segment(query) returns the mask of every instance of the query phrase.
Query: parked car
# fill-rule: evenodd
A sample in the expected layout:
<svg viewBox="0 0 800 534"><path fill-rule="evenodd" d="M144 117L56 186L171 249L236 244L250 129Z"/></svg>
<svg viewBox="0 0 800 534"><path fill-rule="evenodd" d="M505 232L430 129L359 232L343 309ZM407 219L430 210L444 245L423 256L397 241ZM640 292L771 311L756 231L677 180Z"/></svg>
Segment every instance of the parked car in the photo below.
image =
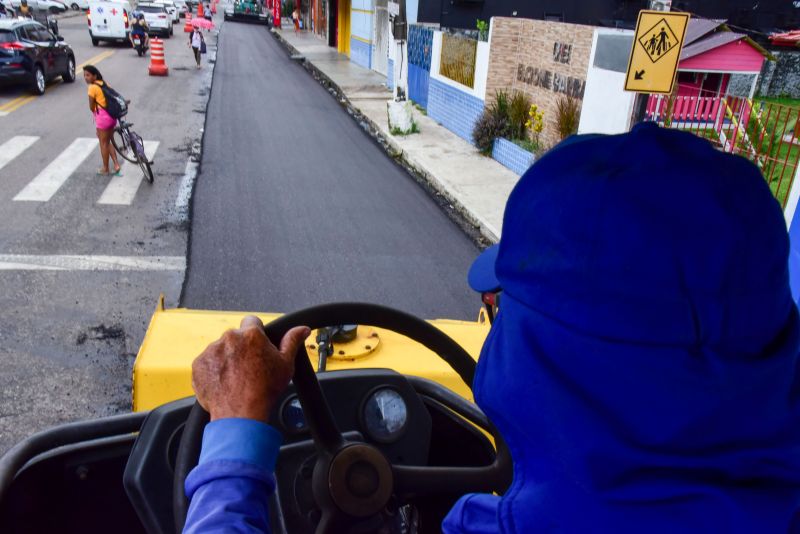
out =
<svg viewBox="0 0 800 534"><path fill-rule="evenodd" d="M9 0L0 0L0 4L5 8L5 15L0 17L1 18L11 18L15 17L15 11L11 4Z"/></svg>
<svg viewBox="0 0 800 534"><path fill-rule="evenodd" d="M156 0L155 3L164 5L168 13L171 17L173 23L179 22L180 18L179 14L178 9L173 0Z"/></svg>
<svg viewBox="0 0 800 534"><path fill-rule="evenodd" d="M111 2L90 0L87 18L89 27L89 32L92 43L95 47L102 41L127 42L130 30L130 18L133 10L130 4L126 1Z"/></svg>
<svg viewBox="0 0 800 534"><path fill-rule="evenodd" d="M137 12L143 13L145 19L150 29L148 34L159 34L164 37L168 38L173 35L172 19L164 5L159 3L139 3L136 9Z"/></svg>
<svg viewBox="0 0 800 534"><path fill-rule="evenodd" d="M85 11L89 9L89 0L67 0L68 4L70 8L76 11L81 10Z"/></svg>
<svg viewBox="0 0 800 534"><path fill-rule="evenodd" d="M68 10L67 6L62 2L55 0L29 0L28 3L29 7L34 11L47 12L54 14L62 13ZM11 7L18 12L21 4L21 0L9 0Z"/></svg>
<svg viewBox="0 0 800 534"><path fill-rule="evenodd" d="M57 36L42 24L31 20L19 18L15 19L0 19L0 84L18 84L27 85L36 95L45 93L46 82L60 76L65 83L72 83L75 79L75 55L70 46L64 41L63 37Z"/></svg>
<svg viewBox="0 0 800 534"><path fill-rule="evenodd" d="M189 8L184 0L173 0L173 2L176 6L178 10L179 16L179 17L184 18L186 14L189 10Z"/></svg>

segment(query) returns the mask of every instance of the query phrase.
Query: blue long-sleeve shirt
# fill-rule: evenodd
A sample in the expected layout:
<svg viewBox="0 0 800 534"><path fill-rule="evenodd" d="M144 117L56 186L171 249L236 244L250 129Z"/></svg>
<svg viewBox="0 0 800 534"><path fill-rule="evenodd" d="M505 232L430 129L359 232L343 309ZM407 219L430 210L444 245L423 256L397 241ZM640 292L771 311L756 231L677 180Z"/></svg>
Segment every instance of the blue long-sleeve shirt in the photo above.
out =
<svg viewBox="0 0 800 534"><path fill-rule="evenodd" d="M282 439L279 432L265 423L249 419L230 418L215 421L208 424L205 429L199 463L190 473L185 482L185 490L190 502L184 533L234 532L239 533L270 533L267 501L275 488L274 470Z"/></svg>

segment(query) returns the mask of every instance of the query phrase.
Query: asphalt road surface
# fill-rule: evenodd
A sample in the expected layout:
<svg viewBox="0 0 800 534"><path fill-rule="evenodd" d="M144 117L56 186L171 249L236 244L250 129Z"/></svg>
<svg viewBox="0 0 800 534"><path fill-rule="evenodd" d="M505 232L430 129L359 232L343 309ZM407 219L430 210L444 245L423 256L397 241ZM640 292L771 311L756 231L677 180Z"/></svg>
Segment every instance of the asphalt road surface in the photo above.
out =
<svg viewBox="0 0 800 534"><path fill-rule="evenodd" d="M75 83L51 83L43 97L33 97L23 88L0 88L0 359L0 454L25 436L54 424L130 410L131 366L161 291L172 305L177 304L184 276L187 233L185 214L175 206L182 195L181 186L194 144L198 148L211 79L210 69L196 71L182 30L166 43L166 59L171 71L166 79L147 76L148 58L139 58L130 48L114 45L91 46L85 16L60 20L60 32L74 49L77 63L95 63L111 86L133 101L129 117L154 154L155 185L142 182L137 166L124 166L123 177L96 176L101 162L81 71Z"/></svg>
<svg viewBox="0 0 800 534"><path fill-rule="evenodd" d="M467 269L479 250L414 180L385 154L312 76L293 60L263 26L228 22L221 28L218 59L208 111L200 175L194 192L189 264L182 304L192 308L286 312L321 303L337 301L364 301L392 306L428 318L475 319L481 302L466 284Z"/></svg>

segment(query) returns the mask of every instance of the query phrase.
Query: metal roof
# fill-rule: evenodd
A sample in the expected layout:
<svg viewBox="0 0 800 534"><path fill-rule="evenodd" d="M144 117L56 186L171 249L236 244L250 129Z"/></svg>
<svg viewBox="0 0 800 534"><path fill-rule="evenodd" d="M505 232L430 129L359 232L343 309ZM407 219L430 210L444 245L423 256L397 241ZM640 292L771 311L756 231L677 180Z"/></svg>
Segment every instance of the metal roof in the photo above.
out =
<svg viewBox="0 0 800 534"><path fill-rule="evenodd" d="M769 36L769 40L775 45L792 46L800 46L800 30L794 30L786 32L773 34Z"/></svg>
<svg viewBox="0 0 800 534"><path fill-rule="evenodd" d="M685 47L712 31L716 30L719 26L724 25L726 21L723 19L718 19L690 18L686 31L684 42L684 47Z"/></svg>
<svg viewBox="0 0 800 534"><path fill-rule="evenodd" d="M744 34L727 31L720 31L709 36L709 37L695 41L682 49L680 60L684 60L701 54L708 51L748 37Z"/></svg>

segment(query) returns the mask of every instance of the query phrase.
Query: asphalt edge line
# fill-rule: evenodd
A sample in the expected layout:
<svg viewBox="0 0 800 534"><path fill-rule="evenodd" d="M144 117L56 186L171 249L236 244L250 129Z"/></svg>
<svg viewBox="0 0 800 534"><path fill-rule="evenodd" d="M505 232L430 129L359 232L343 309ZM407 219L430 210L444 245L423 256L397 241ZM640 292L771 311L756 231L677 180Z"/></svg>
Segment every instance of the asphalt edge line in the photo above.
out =
<svg viewBox="0 0 800 534"><path fill-rule="evenodd" d="M211 69L210 82L204 110L203 126L199 142L199 147L197 151L190 155L183 178L179 187L179 192L175 207L179 209L178 203L182 202L183 213L178 212L179 225L186 227L186 238L185 267L178 300L178 307L185 307L184 301L191 262L192 242L192 224L195 186L202 173L202 157L204 150L205 134L207 129L208 111L213 94L215 72L218 61L218 52L221 34L225 24L219 24L213 51L213 65ZM206 59L207 64L211 63L211 49Z"/></svg>
<svg viewBox="0 0 800 534"><path fill-rule="evenodd" d="M276 31L270 30L270 32L282 46L288 50L290 54L303 56L302 65L324 87L333 91L336 98L354 120L383 148L385 152L411 175L434 199L457 225L481 248L499 242L499 237L491 226L469 210L457 197L449 187L434 175L425 169L423 165L401 148L394 139L386 136L375 122L360 111L337 84ZM438 196L449 206L443 205Z"/></svg>

